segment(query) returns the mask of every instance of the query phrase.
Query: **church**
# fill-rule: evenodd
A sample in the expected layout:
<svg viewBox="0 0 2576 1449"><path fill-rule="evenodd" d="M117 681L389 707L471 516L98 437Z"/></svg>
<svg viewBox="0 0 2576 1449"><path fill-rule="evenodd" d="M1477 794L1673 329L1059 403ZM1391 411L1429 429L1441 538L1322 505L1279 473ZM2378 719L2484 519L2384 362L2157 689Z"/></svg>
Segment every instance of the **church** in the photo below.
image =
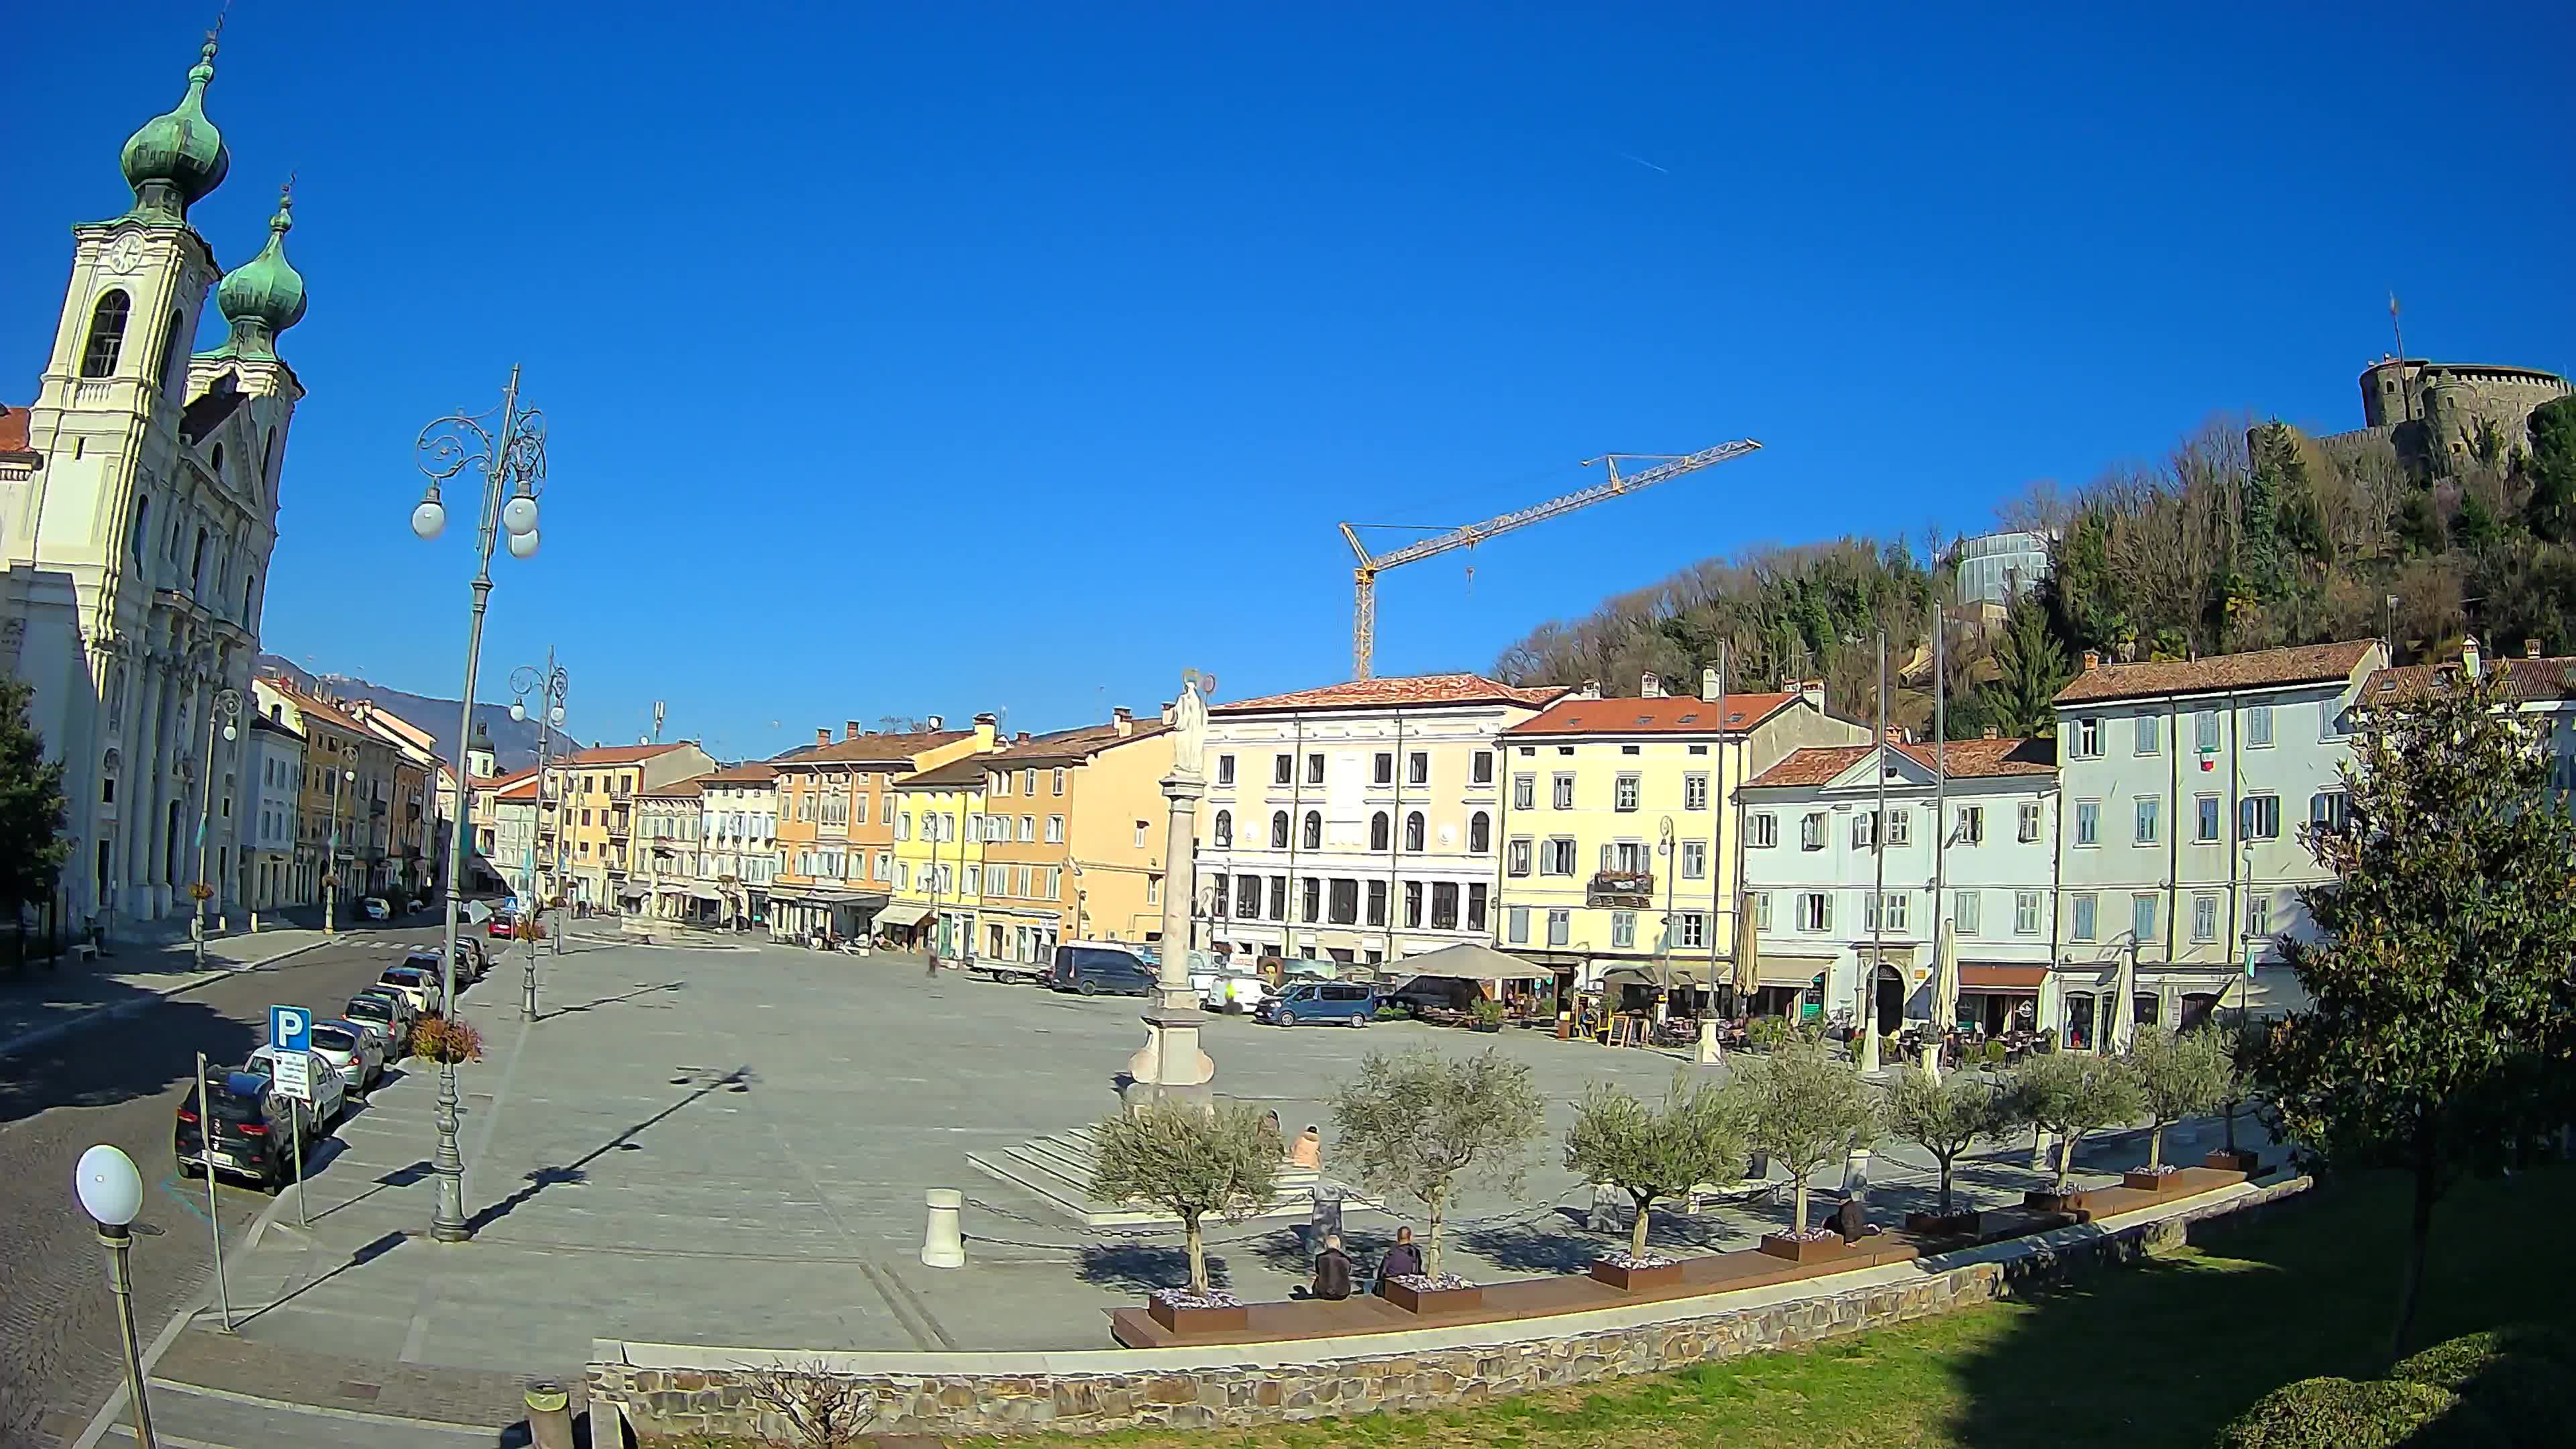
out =
<svg viewBox="0 0 2576 1449"><path fill-rule="evenodd" d="M62 315L31 407L0 406L0 668L33 686L33 722L50 757L64 761L71 853L53 909L67 932L95 924L111 937L168 936L194 908L189 885L206 880L217 911L242 900L242 807L252 676L290 422L304 390L278 341L307 311L303 279L286 258L292 196L283 193L258 254L226 273L188 213L225 180L231 158L205 107L217 48L210 36L175 108L138 128L120 153L133 204L109 220L77 224ZM191 355L210 292L227 328L220 346ZM227 690L245 712L219 719Z"/></svg>

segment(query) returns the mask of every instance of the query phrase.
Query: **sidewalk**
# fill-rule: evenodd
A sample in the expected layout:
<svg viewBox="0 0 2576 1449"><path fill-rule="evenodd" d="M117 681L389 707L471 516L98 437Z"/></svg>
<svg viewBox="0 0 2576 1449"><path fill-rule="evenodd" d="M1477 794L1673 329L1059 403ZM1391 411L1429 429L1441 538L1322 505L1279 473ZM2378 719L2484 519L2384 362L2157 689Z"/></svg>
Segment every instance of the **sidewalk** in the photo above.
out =
<svg viewBox="0 0 2576 1449"><path fill-rule="evenodd" d="M282 928L210 938L206 945L206 970L198 970L192 943L184 939L155 946L123 944L93 959L65 955L52 967L31 964L22 974L0 978L0 1055L18 1051L243 970L255 968L330 942L335 936L318 930Z"/></svg>

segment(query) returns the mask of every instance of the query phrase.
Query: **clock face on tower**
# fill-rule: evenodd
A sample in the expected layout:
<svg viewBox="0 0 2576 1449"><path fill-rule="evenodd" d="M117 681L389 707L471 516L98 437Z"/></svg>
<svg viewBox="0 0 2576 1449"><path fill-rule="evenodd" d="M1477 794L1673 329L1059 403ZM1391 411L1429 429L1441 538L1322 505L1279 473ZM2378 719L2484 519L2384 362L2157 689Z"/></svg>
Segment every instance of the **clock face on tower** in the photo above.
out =
<svg viewBox="0 0 2576 1449"><path fill-rule="evenodd" d="M128 232L111 245L105 256L105 265L108 270L119 275L131 274L141 265L143 245L139 235Z"/></svg>

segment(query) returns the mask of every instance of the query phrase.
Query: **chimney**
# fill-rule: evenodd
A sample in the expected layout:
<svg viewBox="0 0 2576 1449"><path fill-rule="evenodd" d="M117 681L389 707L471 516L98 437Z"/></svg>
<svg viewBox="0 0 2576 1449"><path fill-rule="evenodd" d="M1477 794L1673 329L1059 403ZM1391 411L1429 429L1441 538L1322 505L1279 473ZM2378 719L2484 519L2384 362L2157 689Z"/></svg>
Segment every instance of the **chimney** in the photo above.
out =
<svg viewBox="0 0 2576 1449"><path fill-rule="evenodd" d="M818 727L816 731L816 746L825 746L833 742L828 727Z"/></svg>
<svg viewBox="0 0 2576 1449"><path fill-rule="evenodd" d="M1906 743L1906 733L1902 726L1891 725L1886 728L1885 737L1886 744L1901 745Z"/></svg>
<svg viewBox="0 0 2576 1449"><path fill-rule="evenodd" d="M1575 699L1596 700L1601 697L1599 680L1588 679L1570 696Z"/></svg>
<svg viewBox="0 0 2576 1449"><path fill-rule="evenodd" d="M921 727L926 731L933 732L941 731L944 727L944 716L933 714L925 717Z"/></svg>
<svg viewBox="0 0 2576 1449"><path fill-rule="evenodd" d="M1640 698L1663 698L1664 692L1661 679L1657 673L1649 671L1642 675L1640 687Z"/></svg>
<svg viewBox="0 0 2576 1449"><path fill-rule="evenodd" d="M1713 667L1705 667L1701 672L1699 697L1705 700L1715 699L1719 692L1719 672Z"/></svg>
<svg viewBox="0 0 2576 1449"><path fill-rule="evenodd" d="M1792 687L1802 698L1813 704L1820 713L1827 712L1827 691L1825 682L1821 679L1795 681Z"/></svg>
<svg viewBox="0 0 2576 1449"><path fill-rule="evenodd" d="M2541 655L2541 642L2536 638L2527 638L2524 642L2524 659L2538 659Z"/></svg>
<svg viewBox="0 0 2576 1449"><path fill-rule="evenodd" d="M2101 655L2098 650L2088 649L2083 652L2083 672L2092 672L2099 668L2101 661Z"/></svg>
<svg viewBox="0 0 2576 1449"><path fill-rule="evenodd" d="M1017 733L1014 739L1014 744L1026 744L1031 738L1030 732L1024 730Z"/></svg>
<svg viewBox="0 0 2576 1449"><path fill-rule="evenodd" d="M998 721L996 714L989 712L980 712L973 719L975 742L978 752L997 748Z"/></svg>
<svg viewBox="0 0 2576 1449"><path fill-rule="evenodd" d="M2465 677L2473 681L2479 679L2482 673L2482 661L2478 642L2472 634L2464 637L2462 644L2462 666Z"/></svg>
<svg viewBox="0 0 2576 1449"><path fill-rule="evenodd" d="M1113 708L1113 716L1112 723L1116 733L1123 738L1133 733L1133 716L1130 708L1122 706Z"/></svg>
<svg viewBox="0 0 2576 1449"><path fill-rule="evenodd" d="M860 721L855 720L846 720L844 740L856 740L861 738L863 732Z"/></svg>
<svg viewBox="0 0 2576 1449"><path fill-rule="evenodd" d="M1998 726L1988 725L1982 729L1981 738L1985 740L1996 740L2000 738Z"/></svg>

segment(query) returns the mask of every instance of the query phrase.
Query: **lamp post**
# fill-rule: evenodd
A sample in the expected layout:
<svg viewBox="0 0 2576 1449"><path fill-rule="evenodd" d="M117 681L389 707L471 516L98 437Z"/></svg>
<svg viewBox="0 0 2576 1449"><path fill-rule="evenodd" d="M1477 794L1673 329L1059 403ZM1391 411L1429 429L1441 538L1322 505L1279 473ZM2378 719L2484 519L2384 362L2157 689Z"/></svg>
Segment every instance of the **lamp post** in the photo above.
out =
<svg viewBox="0 0 2576 1449"><path fill-rule="evenodd" d="M546 783L552 733L565 722L568 673L555 662L555 653L551 646L543 672L524 665L513 672L510 682L515 697L509 713L514 722L528 719L527 697L537 694L540 729L537 775L536 825L530 839L528 863L531 891L537 898L538 936L529 937L523 982L522 1021L537 1021L537 969L538 939L543 935L544 893L536 888L538 839L544 830L547 801ZM549 874L559 874L560 835L558 831L555 862Z"/></svg>
<svg viewBox="0 0 2576 1449"><path fill-rule="evenodd" d="M344 800L352 804L351 815L354 824L354 786L357 776L353 767L359 756L357 748L351 744L340 752L349 767L344 769L342 784L334 799L331 829L323 879L325 902L325 932L335 930L336 893L341 883L339 875L340 833L340 807Z"/></svg>
<svg viewBox="0 0 2576 1449"><path fill-rule="evenodd" d="M131 1241L130 1226L139 1213L144 1190L136 1164L121 1149L103 1144L89 1148L78 1161L75 1173L76 1194L83 1208L94 1221L99 1239L108 1251L110 1285L117 1304L127 1388L131 1404L135 1438L142 1449L158 1449L146 1400L132 1306L129 1261Z"/></svg>
<svg viewBox="0 0 2576 1449"><path fill-rule="evenodd" d="M427 425L416 442L418 465L430 482L410 518L414 533L425 541L437 539L447 522L439 485L467 473L479 474L483 489L475 540L477 571L470 584L471 605L458 739L471 736L482 632L492 586L491 559L496 546L504 541L512 557L529 558L538 550L538 496L545 473L545 428L541 412L518 404L519 370L514 366L498 413L448 415ZM434 1118L437 1138L432 1164L439 1183L431 1234L437 1242L462 1242L471 1232L463 1211L462 1163L457 1141L458 1103L455 1062L441 1060ZM459 906L454 885L463 875L463 844L471 829L472 793L460 791L457 823L451 835L441 979L442 1011L453 1017Z"/></svg>
<svg viewBox="0 0 2576 1449"><path fill-rule="evenodd" d="M216 692L207 718L208 731L202 778L200 819L196 834L196 879L191 891L194 902L193 928L195 968L205 970L206 904L213 892L206 867L206 842L211 810L211 788L215 772L214 745L219 726L222 739L228 743L236 739L238 731L234 722L241 708L241 694L228 686Z"/></svg>
<svg viewBox="0 0 2576 1449"><path fill-rule="evenodd" d="M1656 1018L1659 1023L1668 1017L1670 992L1672 987L1670 960L1674 923L1674 878L1677 873L1675 822L1666 814L1659 821L1658 850L1665 876L1666 898L1658 956Z"/></svg>

